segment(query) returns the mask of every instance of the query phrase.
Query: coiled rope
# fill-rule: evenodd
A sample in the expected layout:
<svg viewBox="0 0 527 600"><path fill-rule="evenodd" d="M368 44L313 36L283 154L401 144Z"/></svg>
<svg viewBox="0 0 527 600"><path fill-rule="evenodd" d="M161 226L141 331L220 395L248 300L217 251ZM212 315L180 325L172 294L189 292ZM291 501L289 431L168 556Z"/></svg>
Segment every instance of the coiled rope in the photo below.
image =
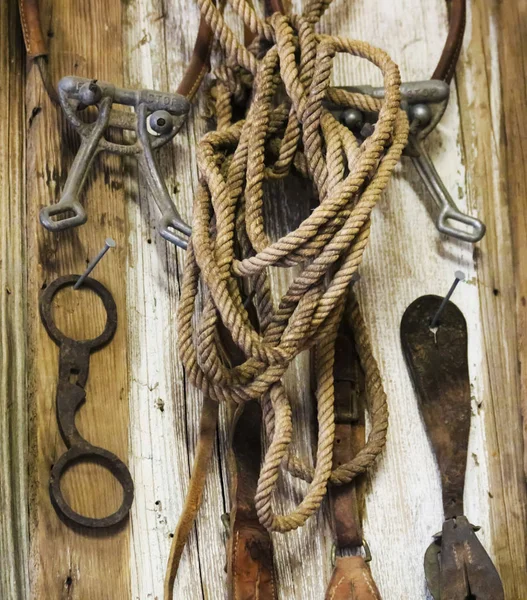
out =
<svg viewBox="0 0 527 600"><path fill-rule="evenodd" d="M346 484L370 466L385 445L388 412L380 375L358 306L349 290L369 240L371 213L386 186L406 144L408 132L407 116L400 108L400 77L398 68L386 53L363 42L315 33L314 27L332 0L311 0L301 15L275 14L267 20L260 19L247 0L230 0L230 4L255 37L249 48L240 43L211 0L197 0L200 10L219 41L225 59L216 73L215 106L217 130L206 134L198 145L199 184L193 207L193 233L188 249L178 316L180 354L190 381L214 402L261 400L268 444L255 499L259 521L271 531L286 532L299 527L320 507L329 483ZM350 462L332 471L332 451L334 439L334 392L333 369L336 336L343 315L352 325L367 383L371 429L365 448ZM289 450L292 440L292 409L281 379L296 355L311 348L315 349L318 442L314 467L309 467ZM293 168L312 181L319 204L299 227L275 242L266 235L263 205L265 181L286 177ZM376 65L384 77L385 96L383 101L331 87L332 64L338 52L360 57ZM301 503L287 514L275 514L272 505L273 494L282 468L310 483ZM379 112L372 135L363 140L344 127L325 107L326 100L337 106ZM270 292L269 269L294 267L301 270L276 305ZM247 359L234 368L222 359L221 323ZM233 121L233 105L248 91L252 98L244 120ZM253 327L243 297L250 292L259 318L259 329ZM205 297L201 314L195 315L199 285Z"/></svg>

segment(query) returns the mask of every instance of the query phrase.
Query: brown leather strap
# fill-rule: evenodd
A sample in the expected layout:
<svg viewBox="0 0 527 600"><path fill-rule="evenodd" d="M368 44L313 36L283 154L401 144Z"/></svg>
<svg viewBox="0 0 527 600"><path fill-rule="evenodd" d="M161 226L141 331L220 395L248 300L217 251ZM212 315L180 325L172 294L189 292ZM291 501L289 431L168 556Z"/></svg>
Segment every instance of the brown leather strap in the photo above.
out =
<svg viewBox="0 0 527 600"><path fill-rule="evenodd" d="M365 426L364 407L365 380L351 332L347 324L343 323L336 341L334 373L335 379L335 440L333 450L333 469L352 460L365 443ZM362 532L361 519L355 483L330 487L329 497L337 548L358 547L362 545Z"/></svg>
<svg viewBox="0 0 527 600"><path fill-rule="evenodd" d="M326 600L381 600L381 596L371 575L371 572L367 564L361 556L337 557L330 583L325 596Z"/></svg>
<svg viewBox="0 0 527 600"><path fill-rule="evenodd" d="M333 450L333 468L349 462L365 444L365 378L354 341L352 332L346 322L342 322L336 342L334 371L335 383L335 438ZM331 487L329 494L336 549L357 548L363 545L362 522L362 506L357 493L356 482L345 485ZM334 569L326 595L326 600L380 600L380 595L371 575L369 567L361 556L336 557Z"/></svg>
<svg viewBox="0 0 527 600"><path fill-rule="evenodd" d="M209 61L213 40L213 33L202 16L191 59L177 90L179 94L186 96L189 100L193 99L209 67ZM41 26L38 0L19 0L19 10L26 50L29 58L34 59L47 56L48 52ZM46 76L42 73L46 89L53 88Z"/></svg>
<svg viewBox="0 0 527 600"><path fill-rule="evenodd" d="M267 530L260 524L256 511L254 502L261 460L261 409L258 401L251 401L231 408L232 435L229 459L231 509L230 516L230 532L227 551L227 565L229 598L236 600L277 600L271 538Z"/></svg>
<svg viewBox="0 0 527 600"><path fill-rule="evenodd" d="M209 68L209 62L213 41L213 35L212 31L204 18L202 16L199 26L195 44L189 64L176 92L186 97L191 101L199 88L203 79Z"/></svg>
<svg viewBox="0 0 527 600"><path fill-rule="evenodd" d="M466 19L466 0L452 0L449 23L449 32L438 64L432 76L432 79L438 79L449 83L453 77L461 49L463 41Z"/></svg>
<svg viewBox="0 0 527 600"><path fill-rule="evenodd" d="M203 401L200 423L199 437L189 487L182 512L172 542L164 584L164 600L172 600L174 584L181 556L201 505L204 488L210 462L212 457L215 440L215 435L218 418L218 403L205 397Z"/></svg>
<svg viewBox="0 0 527 600"><path fill-rule="evenodd" d="M32 59L41 56L47 56L47 47L41 30L38 0L19 0L19 10L24 40L28 57Z"/></svg>

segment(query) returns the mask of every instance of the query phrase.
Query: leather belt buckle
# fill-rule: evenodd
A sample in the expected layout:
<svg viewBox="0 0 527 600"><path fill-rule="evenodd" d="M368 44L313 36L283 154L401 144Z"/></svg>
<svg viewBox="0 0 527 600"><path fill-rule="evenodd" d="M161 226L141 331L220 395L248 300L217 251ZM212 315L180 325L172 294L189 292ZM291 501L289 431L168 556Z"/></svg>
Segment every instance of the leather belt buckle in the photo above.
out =
<svg viewBox="0 0 527 600"><path fill-rule="evenodd" d="M352 380L335 380L335 402L334 406L335 414L335 424L352 424L357 423L360 419L359 403L360 395L360 391L356 382Z"/></svg>

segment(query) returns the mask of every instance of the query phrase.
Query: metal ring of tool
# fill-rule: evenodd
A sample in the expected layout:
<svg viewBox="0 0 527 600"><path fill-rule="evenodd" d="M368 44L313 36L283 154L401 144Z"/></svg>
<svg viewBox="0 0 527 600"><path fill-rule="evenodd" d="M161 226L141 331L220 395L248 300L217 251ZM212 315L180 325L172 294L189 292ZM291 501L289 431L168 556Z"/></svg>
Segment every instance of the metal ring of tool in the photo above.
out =
<svg viewBox="0 0 527 600"><path fill-rule="evenodd" d="M102 333L98 336L92 339L83 340L72 340L84 345L90 351L100 349L111 341L116 331L117 325L117 308L114 300L111 294L105 286L95 279L88 277L83 281L83 286L92 290L101 300L105 309L107 316L105 327ZM68 337L57 327L53 318L53 310L52 303L55 296L60 290L74 285L81 276L76 274L72 274L58 278L50 284L47 287L41 296L39 305L41 318L44 326L48 334L55 343L60 347L64 342L73 341Z"/></svg>
<svg viewBox="0 0 527 600"><path fill-rule="evenodd" d="M78 525L93 528L107 528L120 523L128 514L133 502L134 492L133 480L127 466L114 453L91 444L82 437L75 427L75 414L85 399L84 385L87 374L87 368L80 380L79 388L75 388L75 384L67 384L78 390L78 396L69 401L69 409L72 421L70 435L65 434L60 416L57 417L61 435L68 448L52 467L50 476L49 489L51 501L56 511L67 520ZM65 472L79 462L94 462L106 467L123 488L123 499L119 508L107 517L98 518L88 517L77 512L67 503L60 486L61 479ZM105 346L114 336L117 326L117 307L111 294L105 286L96 280L88 277L84 280L83 284L97 294L102 302L107 314L106 324L102 333L95 338L84 340L75 340L66 336L57 326L54 321L52 303L55 296L60 290L75 284L81 276L74 274L57 278L48 286L41 296L39 305L42 322L51 339L60 347L73 343L82 347L89 354ZM60 386L65 384L59 381L58 396L60 395ZM75 438L75 444L71 443L71 437Z"/></svg>
<svg viewBox="0 0 527 600"><path fill-rule="evenodd" d="M118 524L126 518L133 503L134 491L133 481L127 466L114 453L99 447L94 446L85 441L83 444L73 446L66 451L53 466L50 477L49 486L50 497L55 510L73 523L90 528L107 528ZM90 462L99 464L106 468L120 484L123 490L123 497L120 507L113 513L105 517L96 518L83 515L74 510L67 502L62 492L60 485L61 478L68 469L81 462Z"/></svg>

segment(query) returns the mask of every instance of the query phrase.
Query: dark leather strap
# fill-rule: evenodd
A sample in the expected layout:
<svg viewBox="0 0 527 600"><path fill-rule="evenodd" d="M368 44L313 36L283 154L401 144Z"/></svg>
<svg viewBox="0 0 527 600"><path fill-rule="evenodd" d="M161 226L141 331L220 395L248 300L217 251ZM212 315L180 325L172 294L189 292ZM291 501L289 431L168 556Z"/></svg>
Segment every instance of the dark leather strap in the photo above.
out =
<svg viewBox="0 0 527 600"><path fill-rule="evenodd" d="M254 503L261 461L261 409L258 401L252 401L231 408L231 428L232 434L229 461L231 510L230 515L230 532L227 550L227 565L229 598L236 600L277 600L273 563L272 544L270 534L259 522Z"/></svg>
<svg viewBox="0 0 527 600"><path fill-rule="evenodd" d="M334 370L335 400L335 438L333 450L333 468L350 461L365 444L365 378L351 331L347 323L343 321L336 341ZM334 530L336 551L359 548L363 545L362 522L362 506L355 482L340 486L332 486L329 491L330 506ZM338 556L336 560L331 580L326 593L326 600L380 600L380 595L367 564L361 556Z"/></svg>
<svg viewBox="0 0 527 600"><path fill-rule="evenodd" d="M178 93L192 100L200 86L203 79L209 68L209 62L213 41L213 33L206 21L202 16L199 26L195 44L189 64L183 77L177 89Z"/></svg>
<svg viewBox="0 0 527 600"><path fill-rule="evenodd" d="M438 64L431 78L442 80L448 83L452 80L461 49L463 41L466 19L466 0L452 0L450 14L448 35Z"/></svg>
<svg viewBox="0 0 527 600"><path fill-rule="evenodd" d="M349 462L365 444L364 392L365 388L364 377L350 329L343 323L336 341L334 373L335 381L335 440L333 450L333 468ZM329 487L329 497L337 548L361 547L363 536L355 483Z"/></svg>

